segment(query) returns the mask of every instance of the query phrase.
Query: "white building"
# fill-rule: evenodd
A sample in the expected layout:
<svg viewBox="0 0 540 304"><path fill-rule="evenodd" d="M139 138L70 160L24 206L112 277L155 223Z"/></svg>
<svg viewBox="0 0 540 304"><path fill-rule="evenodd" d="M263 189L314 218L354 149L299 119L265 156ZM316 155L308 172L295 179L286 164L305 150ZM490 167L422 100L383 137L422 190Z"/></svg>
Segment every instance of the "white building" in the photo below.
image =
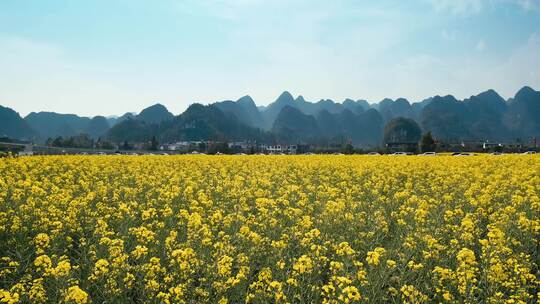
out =
<svg viewBox="0 0 540 304"><path fill-rule="evenodd" d="M167 144L164 144L160 146L160 150L166 150L177 151L188 150L190 147L192 143L188 141L181 141L179 142Z"/></svg>
<svg viewBox="0 0 540 304"><path fill-rule="evenodd" d="M289 154L296 154L297 152L297 145L267 145L262 147L264 151L265 151L270 154L278 154L282 153Z"/></svg>

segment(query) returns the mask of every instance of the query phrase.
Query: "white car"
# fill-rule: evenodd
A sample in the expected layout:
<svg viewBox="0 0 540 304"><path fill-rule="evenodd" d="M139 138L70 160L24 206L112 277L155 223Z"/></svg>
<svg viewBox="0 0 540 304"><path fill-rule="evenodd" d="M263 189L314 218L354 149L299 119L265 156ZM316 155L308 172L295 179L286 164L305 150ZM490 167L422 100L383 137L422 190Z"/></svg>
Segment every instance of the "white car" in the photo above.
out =
<svg viewBox="0 0 540 304"><path fill-rule="evenodd" d="M395 152L390 155L400 156L404 156L409 155L405 152Z"/></svg>
<svg viewBox="0 0 540 304"><path fill-rule="evenodd" d="M423 156L434 156L438 155L434 152L425 152L421 154L418 155Z"/></svg>

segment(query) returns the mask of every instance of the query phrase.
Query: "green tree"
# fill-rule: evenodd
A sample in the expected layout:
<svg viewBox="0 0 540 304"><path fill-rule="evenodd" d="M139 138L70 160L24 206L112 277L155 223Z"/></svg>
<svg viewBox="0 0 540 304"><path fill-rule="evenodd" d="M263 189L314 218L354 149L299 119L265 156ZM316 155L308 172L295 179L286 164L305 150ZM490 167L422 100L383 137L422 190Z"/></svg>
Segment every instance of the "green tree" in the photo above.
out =
<svg viewBox="0 0 540 304"><path fill-rule="evenodd" d="M159 144L155 136L152 136L151 141L150 150L154 151L158 150L158 144Z"/></svg>
<svg viewBox="0 0 540 304"><path fill-rule="evenodd" d="M353 154L354 152L354 146L353 148L352 144L348 143L344 145L343 145L341 149L341 153L346 154Z"/></svg>
<svg viewBox="0 0 540 304"><path fill-rule="evenodd" d="M64 145L64 141L62 137L60 136L56 138L52 141L52 146L55 147L62 147Z"/></svg>
<svg viewBox="0 0 540 304"><path fill-rule="evenodd" d="M384 129L384 143L390 143L388 142L399 143L416 143L420 140L421 134L421 130L417 123L414 120L402 117L398 117L393 119L388 122Z"/></svg>
<svg viewBox="0 0 540 304"><path fill-rule="evenodd" d="M201 152L206 152L207 148L207 144L204 142L200 142L198 145L198 151Z"/></svg>
<svg viewBox="0 0 540 304"><path fill-rule="evenodd" d="M211 154L221 153L226 154L230 154L231 152L231 150L226 142L217 142L210 145L208 147L208 153Z"/></svg>
<svg viewBox="0 0 540 304"><path fill-rule="evenodd" d="M426 132L422 137L420 142L420 146L421 152L431 152L435 151L436 147L436 144L431 132Z"/></svg>

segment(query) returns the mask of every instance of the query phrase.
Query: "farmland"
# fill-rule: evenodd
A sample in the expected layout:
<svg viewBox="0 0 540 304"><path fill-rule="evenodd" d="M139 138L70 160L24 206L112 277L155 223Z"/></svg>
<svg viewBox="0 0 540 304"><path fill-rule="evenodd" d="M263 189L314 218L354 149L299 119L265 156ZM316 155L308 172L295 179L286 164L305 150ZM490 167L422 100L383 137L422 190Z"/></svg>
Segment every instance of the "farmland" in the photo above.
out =
<svg viewBox="0 0 540 304"><path fill-rule="evenodd" d="M391 156L209 156L151 156L55 156L8 158L0 159L0 303L205 303L424 303L536 303L540 294L540 156L531 155L451 157Z"/></svg>

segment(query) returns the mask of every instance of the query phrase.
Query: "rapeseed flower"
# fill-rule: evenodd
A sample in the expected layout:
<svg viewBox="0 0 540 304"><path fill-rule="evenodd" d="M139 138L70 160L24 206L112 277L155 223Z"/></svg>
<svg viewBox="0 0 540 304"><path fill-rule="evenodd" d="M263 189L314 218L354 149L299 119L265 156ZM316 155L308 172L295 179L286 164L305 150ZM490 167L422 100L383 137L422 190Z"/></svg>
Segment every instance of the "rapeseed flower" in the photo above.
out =
<svg viewBox="0 0 540 304"><path fill-rule="evenodd" d="M134 301L172 303L454 303L533 303L538 300L540 228L540 159L537 155L510 155L494 158L486 155L464 158L441 156L434 158L409 157L405 158L350 156L221 156L150 156L43 156L1 159L0 167L0 303L128 303Z"/></svg>

